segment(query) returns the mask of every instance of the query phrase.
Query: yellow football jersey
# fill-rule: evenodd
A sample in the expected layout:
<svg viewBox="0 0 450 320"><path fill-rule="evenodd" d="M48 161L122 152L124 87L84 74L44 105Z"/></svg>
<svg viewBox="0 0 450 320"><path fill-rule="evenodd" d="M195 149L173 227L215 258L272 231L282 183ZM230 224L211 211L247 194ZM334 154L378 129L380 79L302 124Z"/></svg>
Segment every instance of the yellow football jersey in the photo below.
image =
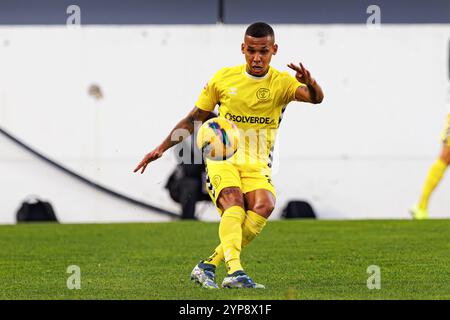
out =
<svg viewBox="0 0 450 320"><path fill-rule="evenodd" d="M234 122L241 131L241 143L238 151L231 161L253 161L264 162L271 166L272 154L278 128L282 119L283 113L288 103L295 100L295 92L299 86L305 86L287 72L281 72L271 67L266 75L262 77L256 77L246 73L246 65L223 68L216 73L203 89L199 98L196 103L197 107L203 110L212 111L218 103L219 107L219 116Z"/></svg>

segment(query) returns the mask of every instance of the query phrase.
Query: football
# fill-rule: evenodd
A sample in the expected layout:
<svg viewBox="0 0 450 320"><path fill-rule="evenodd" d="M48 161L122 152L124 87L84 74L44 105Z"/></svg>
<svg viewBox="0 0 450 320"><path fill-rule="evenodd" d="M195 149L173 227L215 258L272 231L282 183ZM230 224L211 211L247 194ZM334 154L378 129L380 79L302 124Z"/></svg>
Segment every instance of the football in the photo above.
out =
<svg viewBox="0 0 450 320"><path fill-rule="evenodd" d="M239 130L234 123L226 119L220 117L216 117L203 123L198 131L196 140L198 148L202 151L203 156L211 160L226 160L235 154L239 145Z"/></svg>

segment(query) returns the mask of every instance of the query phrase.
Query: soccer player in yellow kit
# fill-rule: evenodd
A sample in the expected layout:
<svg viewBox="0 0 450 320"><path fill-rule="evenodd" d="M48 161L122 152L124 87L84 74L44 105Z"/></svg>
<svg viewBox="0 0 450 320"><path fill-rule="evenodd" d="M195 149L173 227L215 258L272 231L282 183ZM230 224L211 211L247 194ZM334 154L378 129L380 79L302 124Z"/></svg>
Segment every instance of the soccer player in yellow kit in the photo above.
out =
<svg viewBox="0 0 450 320"><path fill-rule="evenodd" d="M296 72L295 77L286 72L282 72L270 67L271 57L277 53L278 48L272 27L263 22L257 22L247 27L241 49L246 61L245 65L224 68L218 71L203 89L194 109L178 123L161 145L146 155L134 170L143 172L148 164L162 156L163 152L179 142L172 139L172 134L179 129L187 129L191 134L194 130L194 121L203 121L214 107L219 104L219 117L223 117L235 123L244 133L244 139L237 152L232 158L224 161L206 161L208 190L221 216L219 227L220 243L210 257L195 266L190 278L207 288L218 288L215 279L215 269L224 260L227 268L227 275L222 283L222 287L233 288L263 288L264 286L257 284L245 273L241 263L240 255L242 248L249 244L262 230L275 205L275 192L271 178L272 155L276 132L287 104L292 101L301 101L316 104L322 102L324 96L321 88L304 66L291 63L287 66ZM256 135L257 143L249 142Z"/></svg>
<svg viewBox="0 0 450 320"><path fill-rule="evenodd" d="M423 187L422 193L418 204L417 204L411 209L411 213L414 219L420 220L429 218L428 207L429 200L432 193L435 189L441 180L450 162L450 114L448 114L446 126L443 132L441 137L443 144L441 153L439 157L433 164L429 171Z"/></svg>

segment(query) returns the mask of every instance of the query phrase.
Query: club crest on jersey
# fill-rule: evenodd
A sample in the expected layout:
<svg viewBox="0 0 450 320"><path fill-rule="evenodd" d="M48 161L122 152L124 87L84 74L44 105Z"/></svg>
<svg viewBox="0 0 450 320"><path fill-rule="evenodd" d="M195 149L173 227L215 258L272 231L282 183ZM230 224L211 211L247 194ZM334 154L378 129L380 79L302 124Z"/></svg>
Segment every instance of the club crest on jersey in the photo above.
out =
<svg viewBox="0 0 450 320"><path fill-rule="evenodd" d="M259 88L256 93L257 98L260 100L264 101L269 99L270 97L270 90L267 88Z"/></svg>
<svg viewBox="0 0 450 320"><path fill-rule="evenodd" d="M215 175L212 180L212 183L215 188L219 188L218 187L220 184L221 180L221 176L219 175Z"/></svg>
<svg viewBox="0 0 450 320"><path fill-rule="evenodd" d="M230 88L229 89L229 94L232 95L237 95L237 88L233 87L232 87Z"/></svg>

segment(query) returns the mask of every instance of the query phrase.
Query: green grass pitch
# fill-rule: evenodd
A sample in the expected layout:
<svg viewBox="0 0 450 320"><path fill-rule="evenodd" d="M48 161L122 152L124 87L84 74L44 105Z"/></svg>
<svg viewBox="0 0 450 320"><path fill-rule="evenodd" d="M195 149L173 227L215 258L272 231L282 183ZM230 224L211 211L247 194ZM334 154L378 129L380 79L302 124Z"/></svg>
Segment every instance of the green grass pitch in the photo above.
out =
<svg viewBox="0 0 450 320"><path fill-rule="evenodd" d="M218 242L218 224L201 222L146 223L138 224L101 224L81 225L35 224L0 226L0 299L450 299L450 220L410 221L406 220L338 221L291 220L287 221L270 221L259 237L242 252L243 264L248 274L256 281L266 285L266 290L236 289L222 289L211 291L192 283L189 278L190 271L200 259L208 256ZM81 290L69 290L66 283L71 274L67 273L68 265L78 265L81 270ZM381 289L368 290L367 283L369 276L366 269L371 265L378 265L381 271ZM216 274L219 282L224 278L225 269L222 265Z"/></svg>

